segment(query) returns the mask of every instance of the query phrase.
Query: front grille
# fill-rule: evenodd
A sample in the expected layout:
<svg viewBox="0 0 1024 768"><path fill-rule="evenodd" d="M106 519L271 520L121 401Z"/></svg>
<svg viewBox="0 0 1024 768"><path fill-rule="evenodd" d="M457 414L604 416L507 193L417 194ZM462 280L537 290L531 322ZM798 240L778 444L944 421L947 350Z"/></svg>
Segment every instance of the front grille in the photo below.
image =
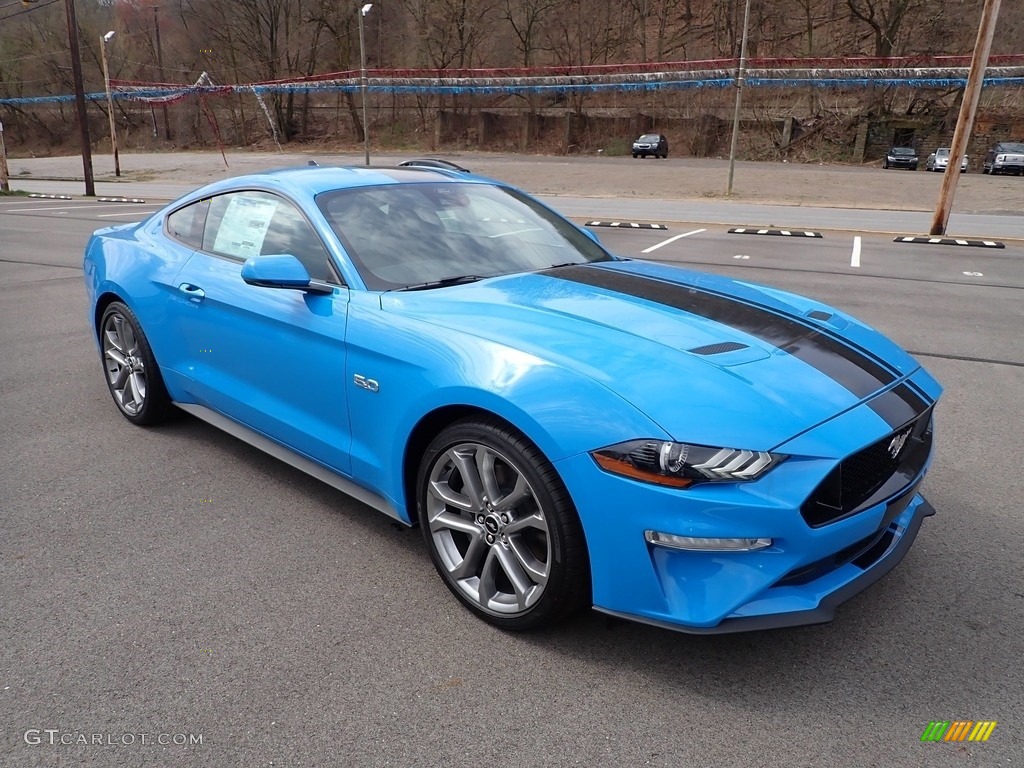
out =
<svg viewBox="0 0 1024 768"><path fill-rule="evenodd" d="M913 481L925 466L931 451L932 435L932 413L930 409L915 420L840 462L819 485L801 507L801 515L810 526L816 527L837 521L876 504L897 493ZM894 458L892 454L902 438L905 442Z"/></svg>
<svg viewBox="0 0 1024 768"><path fill-rule="evenodd" d="M879 540L885 531L883 530L874 533L834 554L820 560L793 570L788 573L773 586L800 586L811 582L839 568L865 552Z"/></svg>

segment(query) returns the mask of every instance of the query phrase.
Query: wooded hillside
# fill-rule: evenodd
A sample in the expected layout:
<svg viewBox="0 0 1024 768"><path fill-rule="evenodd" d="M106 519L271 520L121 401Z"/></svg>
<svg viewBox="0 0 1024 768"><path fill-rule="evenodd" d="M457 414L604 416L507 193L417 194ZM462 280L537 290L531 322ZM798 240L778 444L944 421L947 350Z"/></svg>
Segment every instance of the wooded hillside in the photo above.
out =
<svg viewBox="0 0 1024 768"><path fill-rule="evenodd" d="M432 0L379 0L365 17L365 45L368 68L490 68L553 65L573 66L729 58L739 54L744 0ZM99 37L110 29L118 33L108 46L111 78L121 81L194 83L204 71L217 84L263 82L359 68L358 1L340 3L335 0L77 0L87 92L103 92ZM973 47L982 0L752 0L749 57L828 57L969 54ZM72 93L64 3L57 0L0 0L0 98ZM346 134L358 140L357 98L349 93L328 98L275 94L266 101L282 140ZM498 109L535 111L559 104L519 94L469 99L456 96L374 99L374 124L410 122L409 113L418 114L418 132L430 132L437 110ZM229 142L245 143L257 140L267 128L260 106L239 97L219 104ZM6 122L58 139L71 109L62 105L43 108L0 107ZM573 109L608 107L653 115L673 107L680 95L644 94L573 99ZM1004 0L992 54L1024 54L1024 1ZM197 104L176 105L159 139L208 140ZM902 114L921 107L919 95L893 98L874 92L863 97L864 106ZM814 114L821 110L821 98L796 92L775 97L793 102L784 112ZM132 126L149 112L118 103L118 119ZM952 105L957 89L928 93L923 100ZM345 128L325 131L325 110ZM101 126L105 105L99 101L91 108ZM1017 110L1020 88L1008 101Z"/></svg>

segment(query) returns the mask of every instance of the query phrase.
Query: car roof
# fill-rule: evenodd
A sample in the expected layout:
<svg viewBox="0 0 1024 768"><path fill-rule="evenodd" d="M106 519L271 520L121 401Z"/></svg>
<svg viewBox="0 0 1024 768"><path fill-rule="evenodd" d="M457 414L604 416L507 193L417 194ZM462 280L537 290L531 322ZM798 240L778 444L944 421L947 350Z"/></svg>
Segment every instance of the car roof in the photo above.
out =
<svg viewBox="0 0 1024 768"><path fill-rule="evenodd" d="M458 171L438 168L412 167L316 166L302 166L274 169L221 180L203 188L203 194L214 194L231 189L268 186L293 191L299 191L312 196L328 191L361 187L409 183L493 183L491 180Z"/></svg>

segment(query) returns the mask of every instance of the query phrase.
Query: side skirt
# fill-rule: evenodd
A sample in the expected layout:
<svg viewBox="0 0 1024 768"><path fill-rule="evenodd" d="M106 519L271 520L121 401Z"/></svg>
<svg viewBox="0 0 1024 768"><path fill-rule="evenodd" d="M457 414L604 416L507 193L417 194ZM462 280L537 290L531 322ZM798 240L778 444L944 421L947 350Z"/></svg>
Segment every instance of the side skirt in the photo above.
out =
<svg viewBox="0 0 1024 768"><path fill-rule="evenodd" d="M331 486L345 494L398 521L404 525L408 524L385 498L357 484L322 465L213 410L201 405L181 403L174 403L178 408L252 446Z"/></svg>

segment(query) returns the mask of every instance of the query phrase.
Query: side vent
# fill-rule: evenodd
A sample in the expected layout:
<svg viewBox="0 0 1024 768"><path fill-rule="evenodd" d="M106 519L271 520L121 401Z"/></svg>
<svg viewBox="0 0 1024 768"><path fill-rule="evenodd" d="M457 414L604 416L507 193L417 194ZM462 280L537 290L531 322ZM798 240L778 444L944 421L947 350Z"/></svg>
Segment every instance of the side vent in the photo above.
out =
<svg viewBox="0 0 1024 768"><path fill-rule="evenodd" d="M832 318L832 314L821 310L814 310L807 314L808 317L822 322L827 322Z"/></svg>
<svg viewBox="0 0 1024 768"><path fill-rule="evenodd" d="M748 345L735 342L722 342L689 349L688 351L694 354L707 356L720 354L746 349Z"/></svg>

